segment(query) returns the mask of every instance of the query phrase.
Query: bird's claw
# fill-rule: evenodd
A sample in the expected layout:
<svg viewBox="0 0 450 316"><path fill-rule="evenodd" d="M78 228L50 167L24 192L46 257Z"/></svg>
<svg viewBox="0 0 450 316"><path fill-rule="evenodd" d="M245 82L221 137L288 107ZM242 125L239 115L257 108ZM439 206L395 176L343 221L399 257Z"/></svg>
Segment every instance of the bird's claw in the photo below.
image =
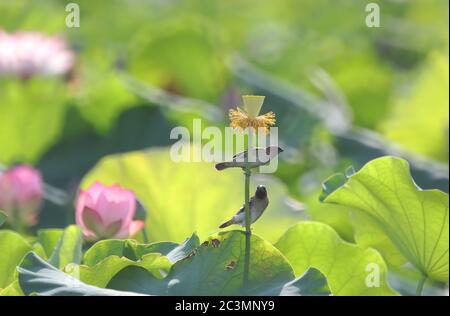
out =
<svg viewBox="0 0 450 316"><path fill-rule="evenodd" d="M246 169L247 168L242 168L243 172L245 176L251 176L251 171Z"/></svg>
<svg viewBox="0 0 450 316"><path fill-rule="evenodd" d="M250 228L250 231L244 230L246 231L244 231L246 235L251 235L253 231L253 228Z"/></svg>

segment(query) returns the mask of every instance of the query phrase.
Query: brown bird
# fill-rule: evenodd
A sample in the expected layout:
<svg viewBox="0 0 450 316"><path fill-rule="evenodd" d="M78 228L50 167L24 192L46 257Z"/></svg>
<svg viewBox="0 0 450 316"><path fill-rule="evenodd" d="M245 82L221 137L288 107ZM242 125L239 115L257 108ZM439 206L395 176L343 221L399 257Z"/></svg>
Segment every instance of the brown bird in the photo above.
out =
<svg viewBox="0 0 450 316"><path fill-rule="evenodd" d="M251 223L253 223L260 218L263 213L267 207L269 203L266 187L259 185L256 190L255 195L251 198L249 202L250 216ZM245 203L240 210L228 221L219 226L219 228L224 228L234 224L238 224L244 226L245 226Z"/></svg>
<svg viewBox="0 0 450 316"><path fill-rule="evenodd" d="M265 148L252 148L250 152L250 156L248 157L249 163L250 168L255 168L264 165L268 164L271 160L281 152L284 150L277 146L270 146ZM235 155L231 161L219 163L215 165L215 168L220 171L229 168L236 167L245 168L247 159L248 151L243 152Z"/></svg>

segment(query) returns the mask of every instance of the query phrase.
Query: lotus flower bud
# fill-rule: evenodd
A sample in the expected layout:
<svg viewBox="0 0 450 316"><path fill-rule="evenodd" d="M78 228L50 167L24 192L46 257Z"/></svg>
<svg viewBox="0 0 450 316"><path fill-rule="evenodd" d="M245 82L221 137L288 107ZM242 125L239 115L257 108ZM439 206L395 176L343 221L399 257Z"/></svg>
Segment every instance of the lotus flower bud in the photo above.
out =
<svg viewBox="0 0 450 316"><path fill-rule="evenodd" d="M99 182L96 182L86 190L80 190L76 204L76 222L81 228L86 239L91 241L114 238L123 239L133 236L144 227L144 221L140 220L133 220L136 209L136 198L133 192L117 185L106 186Z"/></svg>
<svg viewBox="0 0 450 316"><path fill-rule="evenodd" d="M40 172L32 167L27 165L19 165L21 166L16 166L0 174L0 209L6 212L8 216L8 222L14 226L25 224L25 225L30 226L36 223L37 214L43 197L43 184Z"/></svg>

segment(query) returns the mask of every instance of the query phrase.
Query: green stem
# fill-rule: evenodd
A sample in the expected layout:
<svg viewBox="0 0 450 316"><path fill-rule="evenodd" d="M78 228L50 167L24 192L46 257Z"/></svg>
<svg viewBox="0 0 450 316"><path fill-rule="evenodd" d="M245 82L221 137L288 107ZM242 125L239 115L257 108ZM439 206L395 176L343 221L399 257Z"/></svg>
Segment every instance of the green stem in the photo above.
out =
<svg viewBox="0 0 450 316"><path fill-rule="evenodd" d="M416 291L416 296L422 296L423 289L427 279L427 276L423 275L422 275L419 281Z"/></svg>
<svg viewBox="0 0 450 316"><path fill-rule="evenodd" d="M250 130L248 141L247 151L246 164L244 172L245 176L245 237L246 235L245 244L244 271L243 279L244 289L248 289L249 284L250 264L250 259L251 237L251 217L249 204L250 200L250 181L251 173L249 161L250 151L252 147L252 135Z"/></svg>
<svg viewBox="0 0 450 316"><path fill-rule="evenodd" d="M247 164L245 170L245 228L245 234L246 238L245 240L244 275L244 289L248 288L249 279L250 263L250 252L251 230L251 220L249 204L250 186L250 180L251 172L247 161Z"/></svg>
<svg viewBox="0 0 450 316"><path fill-rule="evenodd" d="M147 233L145 225L143 229L142 228L142 233L143 239L145 244L148 244L149 242L148 234Z"/></svg>
<svg viewBox="0 0 450 316"><path fill-rule="evenodd" d="M27 230L27 228L25 224L22 219L18 209L16 209L11 212L11 227L18 233L23 235L26 234Z"/></svg>

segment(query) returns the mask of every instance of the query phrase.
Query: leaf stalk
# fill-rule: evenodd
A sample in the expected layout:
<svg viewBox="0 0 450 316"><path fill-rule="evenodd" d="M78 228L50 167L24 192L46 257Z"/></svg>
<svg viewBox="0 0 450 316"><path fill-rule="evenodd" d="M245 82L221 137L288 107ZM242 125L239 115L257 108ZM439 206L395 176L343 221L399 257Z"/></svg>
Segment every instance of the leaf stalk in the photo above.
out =
<svg viewBox="0 0 450 316"><path fill-rule="evenodd" d="M423 289L425 284L427 280L427 276L426 275L422 275L418 283L418 285L416 291L416 296L422 296Z"/></svg>
<svg viewBox="0 0 450 316"><path fill-rule="evenodd" d="M250 259L251 237L251 220L250 207L249 203L250 201L250 183L251 171L249 161L250 151L252 147L252 136L250 130L248 141L246 161L244 173L245 177L245 245L244 268L243 280L244 290L248 289L249 285L250 265Z"/></svg>

